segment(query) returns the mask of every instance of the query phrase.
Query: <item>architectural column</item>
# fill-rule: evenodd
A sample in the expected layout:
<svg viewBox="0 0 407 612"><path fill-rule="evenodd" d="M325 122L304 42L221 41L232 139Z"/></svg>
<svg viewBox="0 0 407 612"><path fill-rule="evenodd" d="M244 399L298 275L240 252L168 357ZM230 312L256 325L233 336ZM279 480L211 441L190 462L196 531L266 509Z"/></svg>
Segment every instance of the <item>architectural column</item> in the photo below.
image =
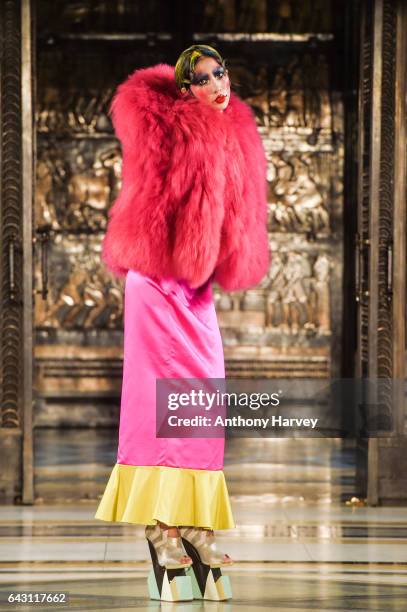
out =
<svg viewBox="0 0 407 612"><path fill-rule="evenodd" d="M32 208L34 169L34 123L32 103L33 76L32 71L32 20L30 0L4 0L0 5L1 42L0 111L0 176L1 180L0 251L0 385L1 389L0 454L2 468L0 472L0 500L4 502L16 502L33 503L32 454L32 217Z"/></svg>

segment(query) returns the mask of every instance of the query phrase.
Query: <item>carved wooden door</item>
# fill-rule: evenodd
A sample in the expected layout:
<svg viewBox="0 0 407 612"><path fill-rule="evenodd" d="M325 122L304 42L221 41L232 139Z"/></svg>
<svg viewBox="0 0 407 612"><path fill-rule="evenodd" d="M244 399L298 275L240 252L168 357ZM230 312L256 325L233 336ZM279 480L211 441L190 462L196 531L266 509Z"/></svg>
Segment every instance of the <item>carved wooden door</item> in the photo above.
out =
<svg viewBox="0 0 407 612"><path fill-rule="evenodd" d="M358 333L357 376L371 381L369 396L364 398L368 405L378 407L377 422L371 421L372 437L358 441L358 475L360 486L370 504L406 497L401 484L405 479L403 473L404 415L405 310L406 214L405 99L406 3L389 0L370 0L362 3L358 164L359 174L358 203L358 230L355 237L357 276L356 298L358 305Z"/></svg>
<svg viewBox="0 0 407 612"><path fill-rule="evenodd" d="M35 302L35 426L113 426L117 421L121 379L123 283L110 276L100 260L101 240L106 228L108 210L120 188L120 149L111 128L107 109L114 89L134 68L175 60L181 49L193 41L217 45L227 59L235 90L253 109L268 157L269 231L273 260L269 274L257 288L231 294L215 288L216 304L224 342L227 373L233 376L291 377L300 395L304 377L318 380L340 375L342 313L344 181L344 97L341 73L336 68L344 44L345 14L335 12L334 3L292 2L289 11L286 2L176 2L176 12L167 1L110 3L104 0L76 2L37 3L38 60L36 110L37 146L35 220L36 251L33 280L38 291Z"/></svg>

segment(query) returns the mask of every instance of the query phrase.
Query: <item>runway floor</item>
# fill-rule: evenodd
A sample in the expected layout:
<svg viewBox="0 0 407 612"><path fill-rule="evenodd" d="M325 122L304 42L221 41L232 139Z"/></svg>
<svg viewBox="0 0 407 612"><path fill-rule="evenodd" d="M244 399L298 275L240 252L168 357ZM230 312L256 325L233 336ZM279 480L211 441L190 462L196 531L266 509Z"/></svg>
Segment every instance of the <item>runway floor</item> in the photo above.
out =
<svg viewBox="0 0 407 612"><path fill-rule="evenodd" d="M33 506L0 506L0 606L0 610L48 610L53 609L86 610L244 610L325 611L354 610L407 611L407 508L373 507L348 502L354 492L354 448L350 442L324 439L234 440L228 444L225 470L238 529L217 533L221 547L235 559L235 564L227 572L232 582L233 600L219 604L199 601L174 605L152 602L147 598L146 577L149 569L148 550L141 526L105 523L93 519L97 501L110 469L111 455L106 440L103 466L93 461L84 464L79 434L68 450L49 452L52 436L49 432L41 438L42 450L37 462L37 503ZM69 606L32 604L16 606L5 602L9 592L69 592ZM88 481L87 494L74 500L73 489L85 490ZM64 476L66 501L62 502L61 472ZM61 453L69 453L70 461L62 462Z"/></svg>

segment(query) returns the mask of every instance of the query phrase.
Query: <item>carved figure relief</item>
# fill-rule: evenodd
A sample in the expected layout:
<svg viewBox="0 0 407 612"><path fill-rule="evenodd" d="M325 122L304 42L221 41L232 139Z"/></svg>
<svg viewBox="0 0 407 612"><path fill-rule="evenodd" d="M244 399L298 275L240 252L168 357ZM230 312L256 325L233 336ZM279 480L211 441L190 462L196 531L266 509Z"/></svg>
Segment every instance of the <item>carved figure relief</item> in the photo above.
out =
<svg viewBox="0 0 407 612"><path fill-rule="evenodd" d="M268 285L265 292L266 312L266 326L277 328L286 333L298 334L301 329L309 332L328 333L330 329L329 269L330 265L328 257L324 254L317 256L314 262L307 254L296 251L287 252L285 249L280 252L275 253L268 277Z"/></svg>
<svg viewBox="0 0 407 612"><path fill-rule="evenodd" d="M99 254L92 244L83 241L81 245L72 244L72 239L68 241L59 236L58 245L59 253L55 253L54 260L54 265L51 276L51 290L46 302L37 302L36 322L39 327L50 327L67 329L98 328L115 328L122 323L123 306L122 302L123 282L110 275L100 264Z"/></svg>
<svg viewBox="0 0 407 612"><path fill-rule="evenodd" d="M54 87L47 87L43 93L43 98L39 99L36 112L36 121L38 133L81 134L87 134L92 135L111 131L111 125L108 116L108 105L113 93L113 88L107 88L101 92L88 92L67 91L62 99L61 92Z"/></svg>
<svg viewBox="0 0 407 612"><path fill-rule="evenodd" d="M49 226L53 229L60 229L60 225L58 221L54 204L52 197L53 195L53 184L54 178L52 165L45 159L40 159L37 164L37 176L36 178L37 184L35 204L35 216L37 227Z"/></svg>
<svg viewBox="0 0 407 612"><path fill-rule="evenodd" d="M270 204L270 219L269 226L271 231L289 231L310 233L313 237L319 232L326 232L329 228L329 214L324 202L322 194L315 178L312 174L312 168L309 154L288 157L284 155L273 154L271 161L274 167L274 178L269 182Z"/></svg>
<svg viewBox="0 0 407 612"><path fill-rule="evenodd" d="M231 58L229 69L238 94L253 108L268 160L269 233L273 240L272 261L268 276L255 288L243 292L223 293L215 287L215 302L218 312L230 317L224 332L227 343L237 346L243 337L246 343L266 344L271 342L269 332L292 337L331 334L330 270L332 256L325 244L323 251L317 241L329 239L334 216L340 209L341 167L332 163L342 156L342 115L333 109L328 62L323 52L295 54L283 63L250 65ZM47 300L37 308L37 326L50 329L120 329L122 325L122 285L111 278L100 260L100 245L106 226L108 209L120 191L121 163L120 148L113 137L107 111L114 87L109 87L103 92L61 92L49 87L41 99L37 114L40 138L37 174L36 225L52 228L58 237L50 254L50 293ZM215 18L231 24L236 16L232 4L218 0L206 3L204 28ZM310 19L293 2L279 2L275 4L280 28L292 27L293 21ZM243 7L254 24L263 19L262 5L246 2ZM92 245L85 239L85 234L93 237ZM62 137L56 146L54 136Z"/></svg>

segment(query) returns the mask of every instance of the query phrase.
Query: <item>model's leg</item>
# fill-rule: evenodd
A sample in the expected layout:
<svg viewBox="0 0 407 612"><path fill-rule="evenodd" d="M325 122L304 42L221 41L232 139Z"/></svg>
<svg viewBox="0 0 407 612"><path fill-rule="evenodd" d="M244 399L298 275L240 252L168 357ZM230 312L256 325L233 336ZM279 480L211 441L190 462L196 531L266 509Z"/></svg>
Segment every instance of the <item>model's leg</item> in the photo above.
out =
<svg viewBox="0 0 407 612"><path fill-rule="evenodd" d="M218 550L216 545L214 531L210 529L199 527L193 527L189 526L180 528L181 537L191 543L196 548L200 555L202 562L213 567L220 567L233 564L233 561L229 555Z"/></svg>
<svg viewBox="0 0 407 612"><path fill-rule="evenodd" d="M180 532L177 526L170 526L158 521L158 524L162 530L166 530L167 532L168 538L175 538L179 539L181 537ZM180 557L180 562L181 564L190 565L192 562L192 560L188 555L184 554Z"/></svg>
<svg viewBox="0 0 407 612"><path fill-rule="evenodd" d="M215 542L215 535L213 530L209 529L204 529L206 532L207 541L210 542L210 545L214 544L216 547ZM229 565L233 563L233 561L229 555L225 553L223 553L222 562L226 565L230 564Z"/></svg>
<svg viewBox="0 0 407 612"><path fill-rule="evenodd" d="M232 559L226 554L220 552L216 547L213 530L197 527L181 527L180 531L185 549L193 561L192 567L185 571L191 578L193 595L195 599L205 599L217 601L221 601L231 599L232 595L231 587L229 577L222 575L221 569L233 563Z"/></svg>
<svg viewBox="0 0 407 612"><path fill-rule="evenodd" d="M155 525L147 525L145 531L152 561L153 567L148 576L148 585L150 598L174 602L193 599L191 577L186 575L186 569L192 565L192 559L185 552L179 532L177 527L169 526L162 523Z"/></svg>

